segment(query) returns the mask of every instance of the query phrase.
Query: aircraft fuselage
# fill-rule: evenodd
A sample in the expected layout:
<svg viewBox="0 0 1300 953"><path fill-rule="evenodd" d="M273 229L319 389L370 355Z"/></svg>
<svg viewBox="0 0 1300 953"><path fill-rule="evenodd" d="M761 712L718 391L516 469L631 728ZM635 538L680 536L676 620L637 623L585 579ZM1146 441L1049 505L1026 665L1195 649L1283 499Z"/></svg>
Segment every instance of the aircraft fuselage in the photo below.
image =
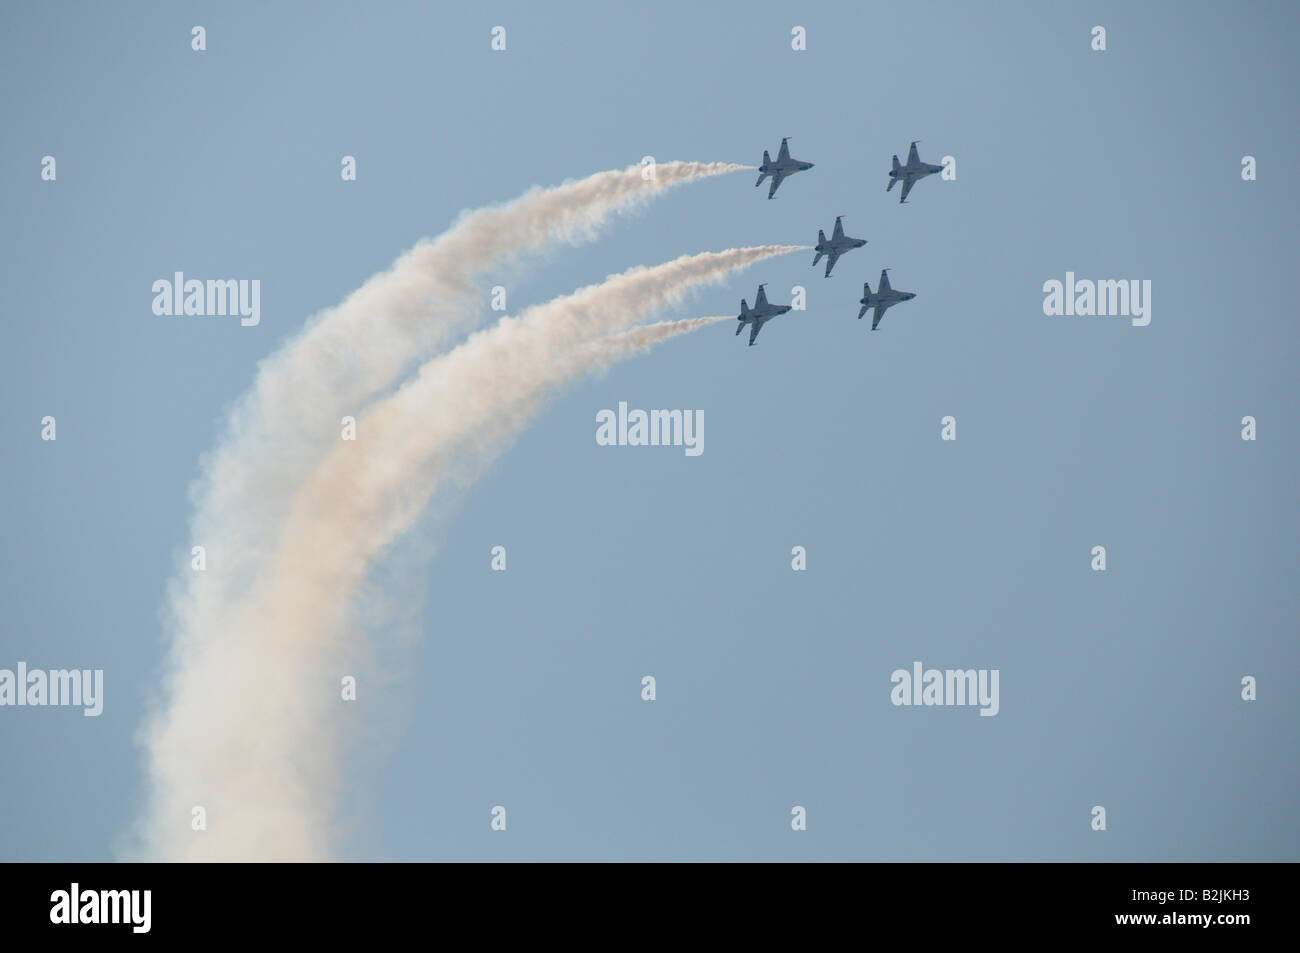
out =
<svg viewBox="0 0 1300 953"><path fill-rule="evenodd" d="M937 173L942 171L942 166L923 165L915 168L903 167L896 171L891 170L889 174L891 178L897 179L918 178Z"/></svg>

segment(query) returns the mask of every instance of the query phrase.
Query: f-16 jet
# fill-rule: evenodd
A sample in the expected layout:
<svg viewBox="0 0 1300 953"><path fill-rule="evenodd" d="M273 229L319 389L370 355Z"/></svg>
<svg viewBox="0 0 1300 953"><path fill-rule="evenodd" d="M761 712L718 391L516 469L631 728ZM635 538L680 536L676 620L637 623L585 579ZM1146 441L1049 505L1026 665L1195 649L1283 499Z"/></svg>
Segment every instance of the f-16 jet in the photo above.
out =
<svg viewBox="0 0 1300 953"><path fill-rule="evenodd" d="M751 328L748 345L752 346L763 324L775 317L790 311L792 306L773 305L768 302L764 288L765 284L759 284L755 305L752 311L748 306L746 300L742 298L741 305L741 312L738 316L736 335L740 334L746 324L750 324Z"/></svg>
<svg viewBox="0 0 1300 953"><path fill-rule="evenodd" d="M819 229L819 240L815 249L816 255L813 263L814 267L824 255L828 257L825 273L825 277L829 277L832 269L840 256L845 252L865 245L868 240L847 237L844 232L842 224L842 216L836 216L832 238L828 241L823 231Z"/></svg>
<svg viewBox="0 0 1300 953"><path fill-rule="evenodd" d="M857 317L861 319L868 309L874 308L873 322L871 330L876 330L886 310L895 304L913 299L916 295L910 292L897 291L891 287L887 274L888 269L883 269L880 278L877 290L873 295L868 283L864 282L863 288L864 295L860 302L862 306Z"/></svg>
<svg viewBox="0 0 1300 953"><path fill-rule="evenodd" d="M894 155L887 192L892 190L895 184L902 180L903 188L900 197L900 204L904 202L914 184L919 180L925 177L942 171L943 166L925 163L920 161L915 140L910 147L907 165L901 165L897 155Z"/></svg>
<svg viewBox="0 0 1300 953"><path fill-rule="evenodd" d="M765 178L770 175L772 180L769 190L768 199L773 198L775 192L785 177L814 167L813 163L792 159L789 152L788 137L782 139L777 160L773 162L770 157L769 153L765 150L763 154L763 162L760 168L760 175L756 183L756 187L760 185Z"/></svg>

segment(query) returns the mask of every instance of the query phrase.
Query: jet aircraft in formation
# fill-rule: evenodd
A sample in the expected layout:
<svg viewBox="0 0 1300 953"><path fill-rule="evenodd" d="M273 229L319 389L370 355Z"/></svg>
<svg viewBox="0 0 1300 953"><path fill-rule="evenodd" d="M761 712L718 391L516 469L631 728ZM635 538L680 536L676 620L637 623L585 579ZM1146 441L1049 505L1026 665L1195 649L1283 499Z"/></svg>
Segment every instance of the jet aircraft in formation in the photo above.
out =
<svg viewBox="0 0 1300 953"><path fill-rule="evenodd" d="M876 330L887 309L896 304L911 300L917 295L913 293L895 290L891 287L888 277L888 269L882 269L878 285L877 291L872 293L868 282L864 282L863 289L864 295L860 302L862 306L857 317L861 319L869 309L874 308L872 331Z"/></svg>
<svg viewBox="0 0 1300 953"><path fill-rule="evenodd" d="M828 258L824 276L829 278L832 269L840 256L846 251L858 248L867 244L867 240L852 238L845 235L842 223L842 216L836 216L832 238L828 241L823 231L819 229L819 241L815 248L816 255L813 263L814 267L824 255Z"/></svg>
<svg viewBox="0 0 1300 953"><path fill-rule="evenodd" d="M759 169L760 175L756 183L756 187L762 184L766 177L771 176L772 179L767 199L772 199L777 189L785 178L792 174L812 168L815 164L794 159L790 155L788 144L788 137L782 139L776 163L772 161L768 152L764 149L763 162Z"/></svg>
<svg viewBox="0 0 1300 953"><path fill-rule="evenodd" d="M741 312L738 316L737 336L748 323L751 327L749 338L749 346L753 345L764 323L791 310L791 305L773 305L768 302L764 284L759 284L754 309L749 308L745 299L741 299Z"/></svg>
<svg viewBox="0 0 1300 953"><path fill-rule="evenodd" d="M877 289L873 293L868 282L864 282L858 318L862 318L868 310L874 310L871 331L877 330L886 311L892 306L916 298L915 293L895 290L890 283L887 269L882 269ZM886 192L890 191L899 181L903 183L899 204L904 203L916 181L944 170L942 166L921 162L917 148L917 140L910 144L907 164L900 163L898 156L894 155ZM823 230L819 230L813 266L817 265L823 257L827 258L824 276L828 278L841 255L848 251L864 246L868 240L849 237L843 232L842 215L836 217L832 235L829 241ZM740 334L746 325L750 325L749 346L753 345L763 325L769 320L791 310L791 305L772 305L767 299L764 284L760 284L753 310L742 298L736 335ZM768 177L772 179L768 195L770 200L784 179L794 173L813 168L813 163L793 159L789 154L788 137L782 139L777 161L773 162L765 150L756 188Z"/></svg>
<svg viewBox="0 0 1300 953"><path fill-rule="evenodd" d="M893 155L892 168L889 174L890 178L886 191L891 191L895 184L901 181L903 186L900 198L900 204L906 201L908 195L915 183L925 177L942 171L942 166L922 162L917 151L917 142L913 141L910 146L907 165L901 165L897 155Z"/></svg>

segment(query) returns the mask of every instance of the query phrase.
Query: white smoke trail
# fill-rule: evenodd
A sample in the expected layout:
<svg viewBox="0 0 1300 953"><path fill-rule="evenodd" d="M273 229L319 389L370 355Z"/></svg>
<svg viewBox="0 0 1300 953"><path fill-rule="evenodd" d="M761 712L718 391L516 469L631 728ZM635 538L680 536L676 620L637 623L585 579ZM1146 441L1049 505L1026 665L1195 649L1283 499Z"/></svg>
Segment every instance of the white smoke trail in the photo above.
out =
<svg viewBox="0 0 1300 953"><path fill-rule="evenodd" d="M611 215L637 209L670 187L750 167L728 163L666 162L657 165L650 179L640 166L602 172L550 188L535 187L509 203L465 213L444 235L418 244L337 306L313 318L302 332L260 363L252 389L231 409L224 433L190 494L195 507L191 539L206 548L219 571L181 573L171 597L176 629L191 634L247 586L258 569L257 556L269 548L286 505L304 474L338 438L341 417L358 415L369 400L391 388L416 362L431 356L484 313L483 293L474 283L491 268L560 243L590 240Z"/></svg>
<svg viewBox="0 0 1300 953"><path fill-rule="evenodd" d="M154 784L149 853L171 859L320 859L329 856L333 834L331 814L339 784L338 679L365 647L364 635L350 627L354 598L375 558L416 520L438 487L469 479L528 423L546 392L584 372L636 352L673 333L666 325L616 333L683 297L687 290L755 262L797 248L769 246L687 256L654 268L637 268L504 320L422 367L416 377L361 417L356 442L340 443L298 494L275 559L217 637L193 641L182 650L168 708L148 736ZM201 802L222 818L222 830L196 838L173 821ZM674 323L679 333L709 322Z"/></svg>
<svg viewBox="0 0 1300 953"><path fill-rule="evenodd" d="M723 315L660 322L607 336L588 345L586 349L591 359L593 368L616 362L648 349L659 342L714 324L735 320L734 316Z"/></svg>
<svg viewBox="0 0 1300 953"><path fill-rule="evenodd" d="M612 214L637 209L669 187L749 167L724 163L667 162L659 164L648 180L641 166L602 172L552 188L535 187L510 203L466 213L441 237L418 244L336 307L314 317L303 331L260 364L253 387L231 410L215 451L201 461L201 472L190 492L195 511L191 526L191 544L205 547L208 569L197 573L187 562L170 583L164 622L172 637L170 667L174 670L206 647L220 643L238 622L237 607L274 549L279 526L298 487L337 439L342 415L359 416L367 401L391 388L414 363L433 354L483 313L482 296L474 284L487 270L558 243L591 239ZM175 696L179 685L167 684L167 692Z"/></svg>
<svg viewBox="0 0 1300 953"><path fill-rule="evenodd" d="M538 409L540 395L600 365L608 357L650 346L661 329L645 328L620 336L616 334L661 309L681 302L688 290L761 260L799 250L804 246L764 246L685 256L653 268L635 268L539 306L475 334L450 353L423 364L416 376L390 397L373 405L360 423L356 450L337 448L300 495L286 529L286 549L280 553L280 565L296 563L292 540L336 536L357 571L420 513L446 469L449 447L472 450L495 447L503 435L516 434ZM343 497L352 524L345 528L338 505Z"/></svg>

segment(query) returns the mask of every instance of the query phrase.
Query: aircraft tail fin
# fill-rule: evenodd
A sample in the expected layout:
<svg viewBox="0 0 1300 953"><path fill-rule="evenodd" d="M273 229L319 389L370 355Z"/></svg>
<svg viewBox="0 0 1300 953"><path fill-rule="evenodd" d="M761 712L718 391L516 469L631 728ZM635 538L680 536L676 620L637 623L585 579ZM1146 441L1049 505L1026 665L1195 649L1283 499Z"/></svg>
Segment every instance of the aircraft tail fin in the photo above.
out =
<svg viewBox="0 0 1300 953"><path fill-rule="evenodd" d="M901 166L898 156L894 155L892 159L892 168L895 173L900 172Z"/></svg>
<svg viewBox="0 0 1300 953"><path fill-rule="evenodd" d="M826 237L823 230L819 228L819 244L826 244Z"/></svg>
<svg viewBox="0 0 1300 953"><path fill-rule="evenodd" d="M825 253L820 251L817 251L812 266L818 264L820 260L824 257Z"/></svg>
<svg viewBox="0 0 1300 953"><path fill-rule="evenodd" d="M767 177L769 173L765 171L759 173L760 174L755 184L756 187L762 184Z"/></svg>

